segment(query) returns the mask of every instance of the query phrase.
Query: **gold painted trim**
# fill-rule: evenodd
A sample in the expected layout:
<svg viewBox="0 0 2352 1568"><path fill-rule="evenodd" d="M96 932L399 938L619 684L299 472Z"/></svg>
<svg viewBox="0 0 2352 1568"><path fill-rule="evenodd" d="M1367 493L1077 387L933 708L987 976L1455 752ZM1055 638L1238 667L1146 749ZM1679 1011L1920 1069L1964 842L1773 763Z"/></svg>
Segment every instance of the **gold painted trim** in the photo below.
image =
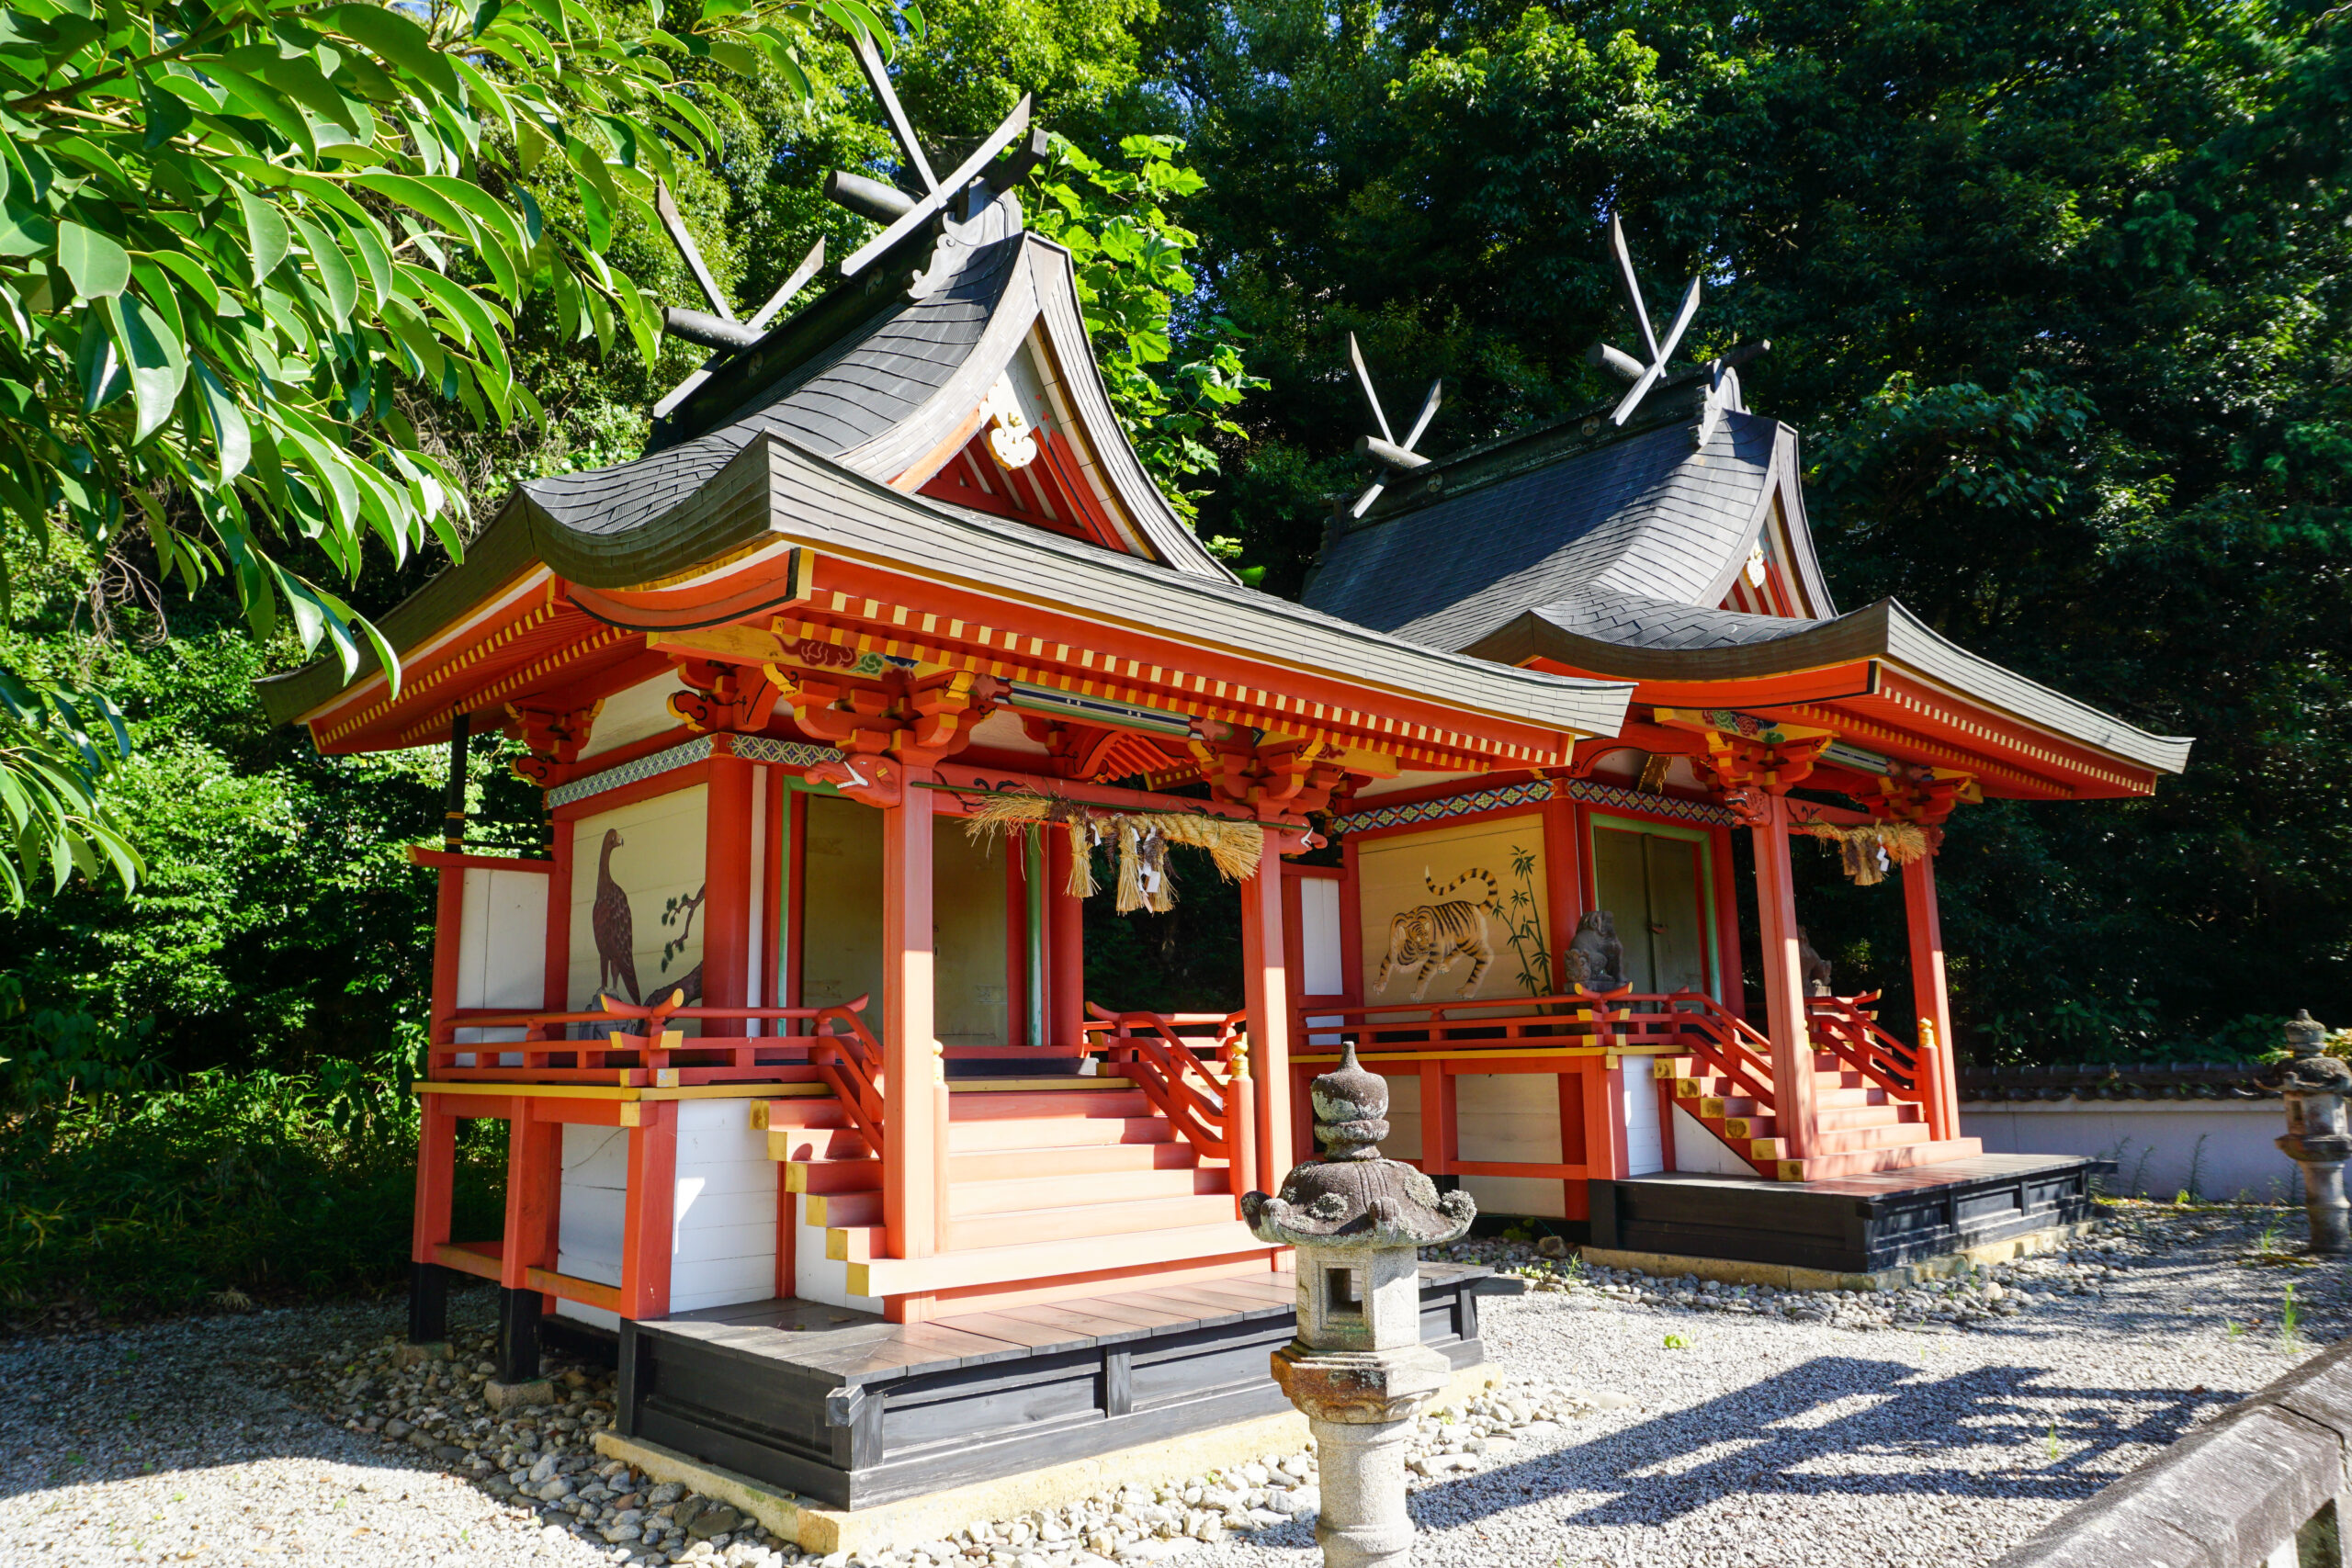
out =
<svg viewBox="0 0 2352 1568"><path fill-rule="evenodd" d="M1682 1055L1676 1048L1665 1045L1642 1045L1602 1047L1555 1047L1515 1050L1505 1043L1488 1048L1398 1052L1382 1051L1363 1055L1359 1058L1368 1070L1376 1070L1373 1064L1381 1061L1476 1060L1510 1057L1555 1058L1609 1056L1612 1066L1616 1057L1625 1055L1657 1057ZM1337 1062L1342 1059L1339 1055L1319 1053L1291 1055L1293 1064Z"/></svg>
<svg viewBox="0 0 2352 1568"><path fill-rule="evenodd" d="M412 1093L457 1095L479 1098L531 1098L658 1101L729 1099L763 1100L830 1097L831 1091L826 1085L803 1083L734 1083L664 1088L639 1088L590 1084L469 1083L421 1081L412 1085Z"/></svg>

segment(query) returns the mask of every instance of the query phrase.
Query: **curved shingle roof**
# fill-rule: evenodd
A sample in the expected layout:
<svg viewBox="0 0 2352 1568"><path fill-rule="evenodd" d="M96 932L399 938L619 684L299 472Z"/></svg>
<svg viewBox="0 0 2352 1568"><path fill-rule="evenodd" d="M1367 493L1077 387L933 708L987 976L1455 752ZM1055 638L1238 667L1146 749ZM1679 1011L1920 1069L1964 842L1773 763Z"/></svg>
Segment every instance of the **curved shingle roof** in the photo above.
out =
<svg viewBox="0 0 2352 1568"><path fill-rule="evenodd" d="M932 288L919 298L895 293L883 313L851 331L831 350L808 360L746 400L750 409L718 430L615 467L528 481L521 491L546 517L577 534L590 536L620 534L678 505L713 477L758 434L774 434L810 452L832 457L892 428L918 410L961 366L978 343L1012 277L1023 245L1017 209L1008 216L1000 202L966 230L942 240L934 255Z"/></svg>
<svg viewBox="0 0 2352 1568"><path fill-rule="evenodd" d="M1577 456L1351 528L1334 540L1303 597L1313 607L1417 641L1463 649L1530 607L1594 586L1662 601L1693 604L1718 600L1770 502L1775 460L1790 433L1768 417L1730 412L1702 451L1694 451L1691 424L1672 423Z"/></svg>

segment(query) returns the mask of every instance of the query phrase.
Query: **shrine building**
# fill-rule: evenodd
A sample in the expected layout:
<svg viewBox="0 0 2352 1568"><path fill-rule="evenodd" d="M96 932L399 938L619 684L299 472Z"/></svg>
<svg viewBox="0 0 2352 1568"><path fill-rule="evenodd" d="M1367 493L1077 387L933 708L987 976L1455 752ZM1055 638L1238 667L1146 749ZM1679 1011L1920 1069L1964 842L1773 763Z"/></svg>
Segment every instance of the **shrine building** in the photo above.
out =
<svg viewBox="0 0 2352 1568"><path fill-rule="evenodd" d="M828 188L882 229L839 264L816 252L766 308L739 321L667 207L710 308L667 312L710 361L660 404L649 450L619 467L526 483L499 504L463 558L381 620L402 677L322 662L265 682L267 709L332 754L453 745L448 843L413 855L440 886L413 1254L412 1340L444 1338L447 1284L469 1275L499 1290L502 1383L528 1383L545 1336L619 1358L621 1409L604 1443L642 1467L715 1465L800 1501L803 1545L839 1540L857 1510L1251 1422L1285 1408L1263 1369L1292 1327L1289 1258L1242 1225L1237 1203L1311 1153L1304 1085L1350 1042L1391 1085L1390 1153L1478 1201L1606 1247L1844 1267L2027 1232L2080 1209L2083 1162L1986 1159L1957 1127L1932 853L1949 814L1991 796L2055 802L2145 795L2188 745L2147 735L1949 644L1889 602L1838 615L1807 535L1792 431L1741 406L1733 367L1648 365L1624 404L1434 460L1380 428L1377 493L1340 511L1303 604L1241 586L1156 490L1114 415L1088 343L1069 253L1026 229L1012 188L1044 152L1022 108L958 169L935 175L869 58L907 164L906 189L843 174ZM1160 1016L1086 985L1085 899L1159 910L1179 895L1170 856L1188 856L1181 897L1236 899L1243 955L1237 1011ZM1899 879L1909 919L1918 1016L1891 1020L1807 963L1790 890L1791 841L1827 836L1861 880ZM485 729L519 739L549 823L544 854L489 856L465 848L462 747ZM502 1234L452 1231L458 1127L486 1118L508 1133ZM1464 1370L1478 1364L1477 1299L1515 1282L1425 1263L1424 1336ZM1744 1005L1738 900L1760 906L1765 1012ZM1819 1216L1856 1181L1882 1183L1860 1240ZM1756 886L1735 886L1732 840L1752 842Z"/></svg>

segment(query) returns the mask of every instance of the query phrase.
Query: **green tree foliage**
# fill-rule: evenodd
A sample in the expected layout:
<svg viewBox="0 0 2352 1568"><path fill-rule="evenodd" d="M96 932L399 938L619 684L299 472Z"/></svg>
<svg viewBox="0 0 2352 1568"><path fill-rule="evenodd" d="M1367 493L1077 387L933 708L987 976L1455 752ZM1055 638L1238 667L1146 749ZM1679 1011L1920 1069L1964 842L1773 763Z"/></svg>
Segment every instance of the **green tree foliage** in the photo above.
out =
<svg viewBox="0 0 2352 1568"><path fill-rule="evenodd" d="M1800 429L1815 533L1846 604L1894 593L1952 638L2152 729L2199 738L2192 770L2147 803L1981 807L1962 813L1939 865L1965 1046L1989 1056L2189 1053L2240 1043L2296 1006L2352 1010L2352 818L2335 782L2346 773L2346 498L2352 494L2352 24L2301 3L2188 10L2149 0L1986 6L1952 0L1374 7L1263 0L1164 12L1145 70L1209 185L1190 209L1209 298L1250 337L1250 365L1273 383L1239 417L1252 435L1208 510L1280 587L1296 588L1317 548L1330 496L1362 483L1346 449L1365 419L1340 365L1351 329L1384 378L1446 378L1448 400L1425 450L1450 450L1614 394L1581 356L1632 332L1599 232L1605 213L1623 214L1653 300L1706 278L1691 353L1768 337L1773 351L1743 372L1749 406ZM1853 889L1800 847L1806 919L1846 980L1905 990L1900 902L1883 889Z"/></svg>
<svg viewBox="0 0 2352 1568"><path fill-rule="evenodd" d="M1198 239L1173 220L1163 203L1196 195L1207 184L1197 172L1174 162L1184 144L1172 135L1129 135L1119 142L1124 169L1098 161L1057 132L1050 159L1036 175L1031 226L1072 252L1078 293L1112 403L1148 471L1188 521L1197 519L1200 491L1183 487L1221 468L1212 438L1247 439L1232 412L1249 390L1267 385L1244 368L1238 333L1225 316L1211 314L1190 322L1187 357L1172 365L1179 300L1193 297L1197 285L1187 257ZM1223 538L1212 542L1223 553L1238 555L1238 541Z"/></svg>
<svg viewBox="0 0 2352 1568"><path fill-rule="evenodd" d="M660 327L653 299L606 256L616 220L645 213L654 183L716 141L711 108L729 101L710 70L773 73L807 92L798 57L821 23L885 29L859 0L816 6L717 0L696 12L593 11L580 0L483 0L470 7L237 0L218 7L163 1L12 0L0 28L0 526L44 545L58 527L104 550L136 532L163 576L193 588L224 573L254 629L266 636L283 608L306 651L328 645L354 670L363 646L395 664L366 620L327 581L356 581L371 538L400 561L434 540L457 554L469 503L464 486L422 440L406 401L436 397L482 423L537 418L540 405L514 373L507 341L526 301L543 298L566 341L629 339L650 359ZM91 743L82 710L112 711L63 687L13 674L0 683L0 776L21 867L136 874L136 862L94 803L95 785L123 747ZM561 170L570 199L549 219L529 176ZM315 577L288 564L295 545L328 569ZM12 870L0 896L23 897Z"/></svg>

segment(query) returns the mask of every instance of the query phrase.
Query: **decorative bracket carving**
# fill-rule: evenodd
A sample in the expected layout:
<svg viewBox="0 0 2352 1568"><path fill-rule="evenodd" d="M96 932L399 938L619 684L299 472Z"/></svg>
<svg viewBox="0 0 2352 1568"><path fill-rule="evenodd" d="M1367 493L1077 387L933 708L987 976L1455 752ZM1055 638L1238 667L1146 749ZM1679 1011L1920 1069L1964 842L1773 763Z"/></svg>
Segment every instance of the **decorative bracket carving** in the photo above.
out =
<svg viewBox="0 0 2352 1568"><path fill-rule="evenodd" d="M1036 434L1023 409L1008 372L1000 376L979 405L982 418L989 426L989 447L999 465L1009 470L1022 469L1034 462L1039 450Z"/></svg>
<svg viewBox="0 0 2352 1568"><path fill-rule="evenodd" d="M974 728L1011 693L1011 683L998 677L953 671L910 681L905 672L893 671L877 681L858 680L804 670L769 667L768 675L789 692L795 723L807 736L840 748L854 761L892 756L901 762L928 765L964 749ZM883 805L877 773L871 770L839 776L812 770L808 776L842 785L844 793L869 804ZM847 763L826 763L823 770L841 770ZM897 785L892 784L888 804L895 804Z"/></svg>
<svg viewBox="0 0 2352 1568"><path fill-rule="evenodd" d="M601 699L587 707L570 711L505 705L513 727L531 756L510 762L511 769L520 779L544 789L553 783L556 770L577 761L604 704Z"/></svg>
<svg viewBox="0 0 2352 1568"><path fill-rule="evenodd" d="M668 709L694 732L756 732L764 727L780 695L775 682L761 668L696 658L673 658L679 676L688 688L670 697Z"/></svg>
<svg viewBox="0 0 2352 1568"><path fill-rule="evenodd" d="M1809 776L1820 753L1835 738L1827 735L1786 739L1771 745L1711 731L1705 734L1706 755L1692 757L1693 765L1723 792L1725 805L1748 827L1762 826L1769 818L1768 795L1782 794Z"/></svg>
<svg viewBox="0 0 2352 1568"><path fill-rule="evenodd" d="M876 808L898 807L904 800L905 776L902 766L890 757L873 754L853 754L835 761L815 763L807 769L804 775L809 782L833 784L842 796Z"/></svg>
<svg viewBox="0 0 2352 1568"><path fill-rule="evenodd" d="M1195 721L1195 736L1189 744L1216 798L1248 807L1264 819L1303 826L1310 814L1327 810L1333 793L1347 780L1347 751L1327 741L1278 738L1269 742L1259 741L1255 732L1216 721Z"/></svg>
<svg viewBox="0 0 2352 1568"><path fill-rule="evenodd" d="M1972 777L1934 769L1905 767L1877 779L1880 792L1876 796L1856 795L1857 802L1874 818L1883 821L1907 821L1926 829L1931 853L1941 846L1942 826L1960 804L1982 804L1982 786Z"/></svg>

